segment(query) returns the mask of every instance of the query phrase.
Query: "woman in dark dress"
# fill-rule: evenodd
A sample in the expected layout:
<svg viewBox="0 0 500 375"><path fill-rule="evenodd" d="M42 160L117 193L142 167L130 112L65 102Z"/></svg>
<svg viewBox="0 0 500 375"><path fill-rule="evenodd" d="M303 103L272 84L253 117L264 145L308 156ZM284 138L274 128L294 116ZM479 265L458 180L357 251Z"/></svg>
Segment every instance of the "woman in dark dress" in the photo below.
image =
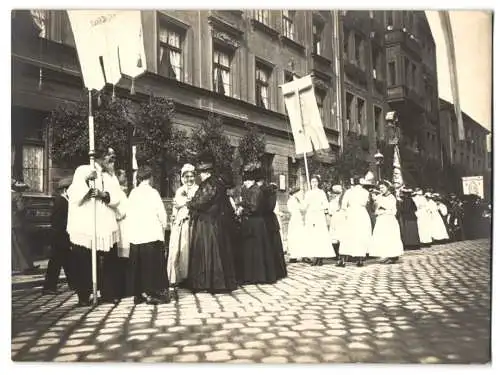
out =
<svg viewBox="0 0 500 375"><path fill-rule="evenodd" d="M194 292L207 291L213 294L231 292L237 288L234 265L232 242L229 224L231 219L228 214L230 205L226 184L221 178L212 175L213 165L209 162L202 162L198 166L201 182L197 191L192 199L187 205L190 212L192 227L187 284L188 288Z"/></svg>
<svg viewBox="0 0 500 375"><path fill-rule="evenodd" d="M275 209L277 198L277 186L274 184L268 184L264 183L262 186L264 194L263 210L262 210L269 242L271 245L271 249L274 255L276 276L278 280L287 276L287 272L282 240L281 238L279 221L274 211Z"/></svg>
<svg viewBox="0 0 500 375"><path fill-rule="evenodd" d="M252 163L244 167L243 174L243 186L241 192L241 246L238 253L238 282L243 285L247 284L270 283L277 281L275 262L275 258L266 228L266 223L264 217L264 210L266 206L266 201L264 189L256 183L257 171L257 166Z"/></svg>
<svg viewBox="0 0 500 375"><path fill-rule="evenodd" d="M398 202L398 219L400 226L401 234L401 238L404 245L405 249L416 249L420 247L420 240L418 232L417 219L416 214L417 208L411 196L412 190L407 188L401 188L401 198Z"/></svg>

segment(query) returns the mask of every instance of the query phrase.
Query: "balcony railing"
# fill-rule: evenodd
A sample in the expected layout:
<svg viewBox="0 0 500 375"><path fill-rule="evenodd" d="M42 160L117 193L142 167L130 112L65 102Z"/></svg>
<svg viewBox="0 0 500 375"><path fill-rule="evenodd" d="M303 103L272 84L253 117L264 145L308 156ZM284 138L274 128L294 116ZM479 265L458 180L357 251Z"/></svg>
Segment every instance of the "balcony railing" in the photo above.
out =
<svg viewBox="0 0 500 375"><path fill-rule="evenodd" d="M394 86L388 87L387 92L387 97L389 101L403 101L408 100L421 109L425 109L423 98L414 90L404 85L400 85L398 86Z"/></svg>
<svg viewBox="0 0 500 375"><path fill-rule="evenodd" d="M413 37L411 37L411 34L402 30L395 29L391 31L386 32L385 37L385 44L401 44L407 47L409 50L418 55L419 59L421 54L421 47L417 40Z"/></svg>

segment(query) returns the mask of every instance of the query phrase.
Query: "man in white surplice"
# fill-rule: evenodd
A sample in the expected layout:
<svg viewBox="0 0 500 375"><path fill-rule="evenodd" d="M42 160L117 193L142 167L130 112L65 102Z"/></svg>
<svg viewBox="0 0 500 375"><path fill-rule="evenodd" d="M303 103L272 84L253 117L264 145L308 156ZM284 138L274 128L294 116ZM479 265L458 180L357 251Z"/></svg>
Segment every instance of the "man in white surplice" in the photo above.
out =
<svg viewBox="0 0 500 375"><path fill-rule="evenodd" d="M95 170L89 165L79 166L75 171L72 183L68 190L69 201L67 230L72 244L72 257L75 273L75 287L79 300L78 305L83 306L89 305L89 300L92 289L92 242L94 238L94 213L92 197L96 197L96 228L97 238L96 247L98 256L97 263L98 288L100 291L103 302L117 303L121 297L124 284L117 272L118 268L117 243L119 239L119 233L115 210L120 203L122 196L119 183L116 176L112 173L116 156L113 148L97 148ZM91 180L95 181L95 188L91 188Z"/></svg>

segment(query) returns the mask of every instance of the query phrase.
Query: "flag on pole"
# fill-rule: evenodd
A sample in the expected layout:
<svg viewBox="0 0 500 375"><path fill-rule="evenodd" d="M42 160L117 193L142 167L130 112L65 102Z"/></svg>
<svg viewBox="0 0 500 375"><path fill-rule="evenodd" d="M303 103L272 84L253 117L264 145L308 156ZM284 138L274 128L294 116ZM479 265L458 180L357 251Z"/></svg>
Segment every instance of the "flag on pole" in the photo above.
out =
<svg viewBox="0 0 500 375"><path fill-rule="evenodd" d="M84 82L85 86L90 90L101 90L106 83L117 84L123 74L132 78L138 77L146 71L146 63L142 29L141 15L140 11L116 10L109 11L103 10L67 10L74 36Z"/></svg>
<svg viewBox="0 0 500 375"><path fill-rule="evenodd" d="M397 144L394 147L394 151L393 172L393 183L395 188L397 189L401 188L404 184L402 174L400 157L399 148Z"/></svg>
<svg viewBox="0 0 500 375"><path fill-rule="evenodd" d="M314 150L329 149L330 146L324 130L316 99L312 77L309 75L302 78L281 85L282 92L290 122L294 139L296 153L299 154L310 152Z"/></svg>
<svg viewBox="0 0 500 375"><path fill-rule="evenodd" d="M462 113L460 105L459 95L458 76L457 72L456 59L453 35L449 13L448 11L439 11L440 20L444 35L447 50L448 64L450 75L450 82L456 117L457 119L459 140L463 140L465 139Z"/></svg>

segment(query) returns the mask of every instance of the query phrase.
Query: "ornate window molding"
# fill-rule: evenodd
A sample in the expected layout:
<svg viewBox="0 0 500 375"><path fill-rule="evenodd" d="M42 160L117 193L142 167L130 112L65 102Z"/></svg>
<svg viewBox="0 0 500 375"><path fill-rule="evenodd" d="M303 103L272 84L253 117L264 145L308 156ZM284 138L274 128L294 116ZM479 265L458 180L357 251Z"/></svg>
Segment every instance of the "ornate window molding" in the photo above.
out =
<svg viewBox="0 0 500 375"><path fill-rule="evenodd" d="M230 35L228 33L214 29L212 31L212 38L214 42L227 48L234 50L238 49L240 46L240 42Z"/></svg>
<svg viewBox="0 0 500 375"><path fill-rule="evenodd" d="M232 37L237 39L241 38L244 32L234 25L214 15L210 15L208 18L209 23L212 28L212 33L216 30L223 33L227 34Z"/></svg>

